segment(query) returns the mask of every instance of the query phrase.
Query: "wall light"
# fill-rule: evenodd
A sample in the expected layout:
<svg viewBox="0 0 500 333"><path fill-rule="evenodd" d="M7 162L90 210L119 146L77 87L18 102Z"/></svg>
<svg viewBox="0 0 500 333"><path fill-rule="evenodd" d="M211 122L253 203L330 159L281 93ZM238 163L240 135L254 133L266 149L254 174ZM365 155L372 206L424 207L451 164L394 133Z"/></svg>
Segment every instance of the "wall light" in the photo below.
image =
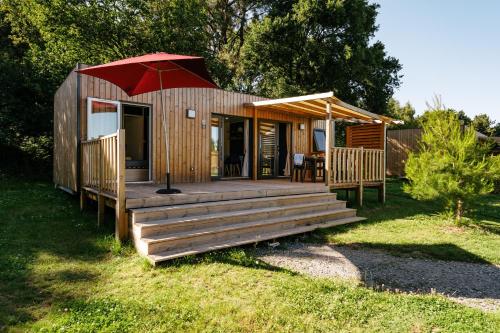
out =
<svg viewBox="0 0 500 333"><path fill-rule="evenodd" d="M192 119L194 119L196 116L196 110L192 109L187 109L186 112L186 117Z"/></svg>

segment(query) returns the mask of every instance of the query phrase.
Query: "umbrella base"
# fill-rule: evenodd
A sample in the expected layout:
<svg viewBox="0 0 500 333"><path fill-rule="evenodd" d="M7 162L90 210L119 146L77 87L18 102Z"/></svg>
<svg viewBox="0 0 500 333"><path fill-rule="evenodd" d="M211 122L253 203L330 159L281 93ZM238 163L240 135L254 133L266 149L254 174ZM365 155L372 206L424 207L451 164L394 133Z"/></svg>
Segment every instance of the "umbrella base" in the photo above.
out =
<svg viewBox="0 0 500 333"><path fill-rule="evenodd" d="M157 194L176 194L181 193L181 190L177 189L169 188L164 188L156 191Z"/></svg>

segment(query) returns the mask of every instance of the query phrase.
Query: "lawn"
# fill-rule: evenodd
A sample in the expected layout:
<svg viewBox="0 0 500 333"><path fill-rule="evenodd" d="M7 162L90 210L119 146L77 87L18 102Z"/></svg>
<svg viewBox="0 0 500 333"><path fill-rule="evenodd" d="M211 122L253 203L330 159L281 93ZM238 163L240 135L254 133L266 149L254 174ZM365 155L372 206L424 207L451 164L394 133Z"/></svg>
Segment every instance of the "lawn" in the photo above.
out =
<svg viewBox="0 0 500 333"><path fill-rule="evenodd" d="M368 221L353 225L349 225L319 231L313 234L312 241L319 239L340 245L381 249L397 255L408 255L414 257L428 257L437 259L500 264L500 195L489 195L475 201L464 220L468 225L459 228L455 227L451 218L442 213L442 206L435 202L419 202L414 200L402 191L402 182L394 180L388 180L387 201L385 205L378 204L376 190L367 190L364 208L358 210L358 215L367 217ZM340 191L338 199L346 199L345 191Z"/></svg>
<svg viewBox="0 0 500 333"><path fill-rule="evenodd" d="M50 183L30 181L3 177L0 182L0 331L85 332L101 331L134 332L210 331L227 332L284 331L328 331L351 332L379 331L412 332L496 332L500 326L500 315L469 308L435 295L413 295L374 290L344 281L311 278L267 265L255 259L246 247L178 260L153 269L128 246L117 246L111 235L113 226L97 229L95 212L79 213L77 199L54 189ZM385 210L377 208L369 201L362 213L371 218L369 224L333 229L316 235L334 241L386 248L390 243L416 247L416 241L399 229L399 220L419 220L433 219L434 209L424 204L415 204L415 208L405 208L407 213L397 213L398 200L409 201L397 191L397 183L390 186L389 202ZM462 233L445 238L448 231L443 224L438 224L440 239L436 244L448 243L484 260L495 261L498 254L483 241L499 242L494 232L474 227L463 232L472 235L477 241L466 241ZM434 244L412 225L407 233L420 232L422 241ZM435 236L429 222L423 228L429 237ZM377 231L393 233L386 238L376 237ZM437 255L430 251L419 250L427 255ZM468 259L455 253L454 258ZM405 236L409 241L393 238ZM493 226L499 221L491 220Z"/></svg>

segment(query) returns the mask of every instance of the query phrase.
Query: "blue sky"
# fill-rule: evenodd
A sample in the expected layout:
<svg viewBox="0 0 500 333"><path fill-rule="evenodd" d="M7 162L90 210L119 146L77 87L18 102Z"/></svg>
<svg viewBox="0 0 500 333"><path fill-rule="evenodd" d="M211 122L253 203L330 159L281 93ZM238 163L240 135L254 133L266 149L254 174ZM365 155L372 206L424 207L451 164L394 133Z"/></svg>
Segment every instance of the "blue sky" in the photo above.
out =
<svg viewBox="0 0 500 333"><path fill-rule="evenodd" d="M402 85L396 92L394 97L403 103L410 101L419 115L426 109L426 101L431 101L434 94L440 95L445 106L464 111L471 117L479 113L486 113L494 120L500 123L500 0L479 0L475 1L455 0L373 0L380 5L377 21L379 28L375 38L385 44L388 54L399 59L403 67Z"/></svg>

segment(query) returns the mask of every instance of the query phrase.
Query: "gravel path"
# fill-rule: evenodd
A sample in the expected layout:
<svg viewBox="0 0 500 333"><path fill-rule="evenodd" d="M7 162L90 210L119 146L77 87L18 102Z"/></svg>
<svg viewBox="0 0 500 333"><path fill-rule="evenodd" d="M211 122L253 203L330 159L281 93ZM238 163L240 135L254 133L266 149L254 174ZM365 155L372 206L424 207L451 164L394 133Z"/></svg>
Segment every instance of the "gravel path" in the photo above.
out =
<svg viewBox="0 0 500 333"><path fill-rule="evenodd" d="M488 311L500 311L500 266L452 261L432 260L393 256L376 250L368 249L352 249L348 247L325 245L313 245L298 243L286 244L285 248L258 248L256 254L262 260L272 265L318 277L333 277L357 280L371 287L405 292L420 293L439 293L460 303Z"/></svg>

